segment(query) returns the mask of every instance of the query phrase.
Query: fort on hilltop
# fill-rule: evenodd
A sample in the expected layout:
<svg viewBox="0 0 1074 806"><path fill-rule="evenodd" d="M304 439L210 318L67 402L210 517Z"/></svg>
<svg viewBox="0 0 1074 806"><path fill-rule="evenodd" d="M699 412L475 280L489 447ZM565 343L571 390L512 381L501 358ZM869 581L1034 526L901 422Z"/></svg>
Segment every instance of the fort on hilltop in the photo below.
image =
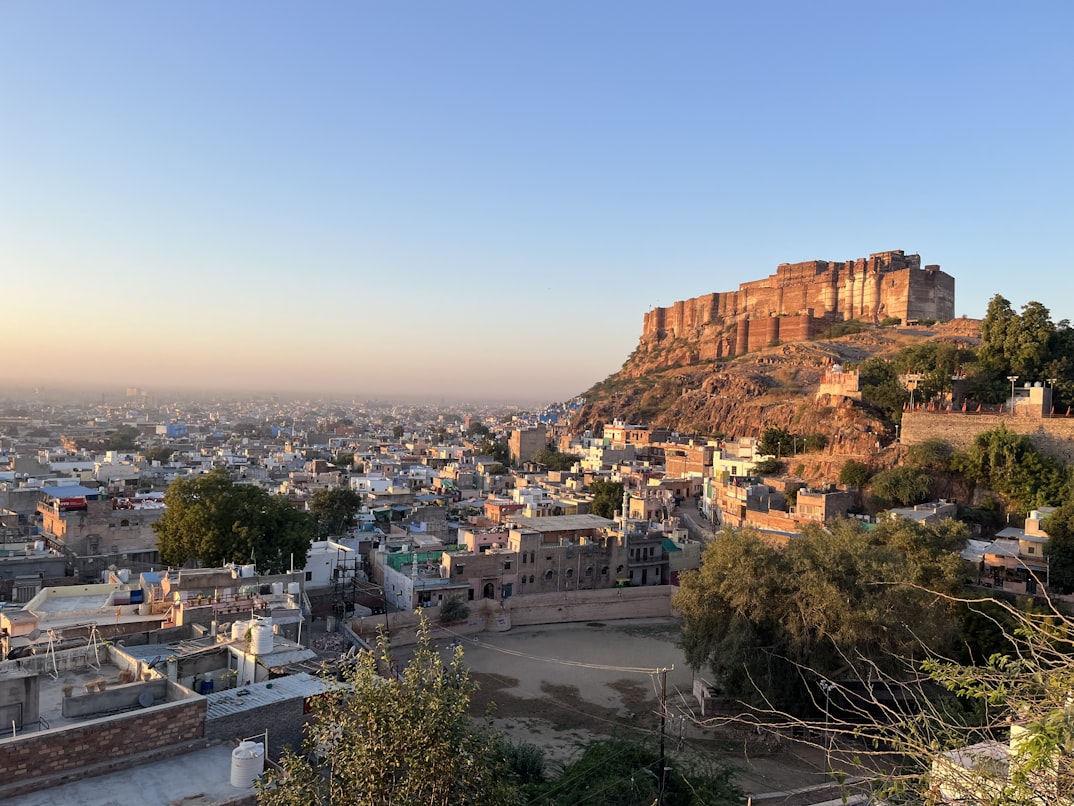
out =
<svg viewBox="0 0 1074 806"><path fill-rule="evenodd" d="M921 256L894 249L847 262L812 261L779 265L775 274L761 280L742 283L736 291L709 294L674 303L671 307L653 309L645 314L642 342L652 345L672 337L698 342L704 359L743 354L777 342L804 341L819 335L833 322L852 320L876 322L895 317L906 323L918 320L947 320L954 317L954 278L935 265L921 266Z"/></svg>

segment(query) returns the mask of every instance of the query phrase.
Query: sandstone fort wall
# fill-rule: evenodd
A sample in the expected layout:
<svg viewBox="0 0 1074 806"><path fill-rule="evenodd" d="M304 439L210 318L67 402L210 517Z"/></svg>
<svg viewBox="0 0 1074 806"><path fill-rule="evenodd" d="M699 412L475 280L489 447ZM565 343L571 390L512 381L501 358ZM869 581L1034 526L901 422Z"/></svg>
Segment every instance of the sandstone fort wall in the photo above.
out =
<svg viewBox="0 0 1074 806"><path fill-rule="evenodd" d="M644 316L642 342L656 343L668 337L683 338L712 345L702 359L738 354L763 347L775 340L790 341L807 339L820 332L825 322L852 320L878 321L893 316L905 321L925 319L947 320L954 317L954 278L935 265L921 266L920 256L893 250L846 262L811 261L777 266L777 272L764 279L742 283L737 291L708 294L651 310ZM749 320L748 330L730 328L723 340L706 339L706 331Z"/></svg>

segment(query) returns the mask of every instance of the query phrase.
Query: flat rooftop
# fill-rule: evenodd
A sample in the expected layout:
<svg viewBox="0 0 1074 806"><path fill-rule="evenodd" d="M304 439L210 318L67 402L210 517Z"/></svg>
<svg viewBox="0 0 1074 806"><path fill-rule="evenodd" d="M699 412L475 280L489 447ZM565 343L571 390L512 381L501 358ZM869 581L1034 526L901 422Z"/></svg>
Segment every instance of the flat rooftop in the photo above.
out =
<svg viewBox="0 0 1074 806"><path fill-rule="evenodd" d="M615 526L616 521L591 514L582 514L580 515L571 515L540 517L511 517L509 521L521 528L544 533L547 532L596 529Z"/></svg>
<svg viewBox="0 0 1074 806"><path fill-rule="evenodd" d="M167 806L189 800L200 805L211 804L225 804L233 800L252 797L253 790L239 789L230 785L232 745L228 743L170 756L166 759L6 799L8 806L115 806L119 804L138 804L142 806Z"/></svg>

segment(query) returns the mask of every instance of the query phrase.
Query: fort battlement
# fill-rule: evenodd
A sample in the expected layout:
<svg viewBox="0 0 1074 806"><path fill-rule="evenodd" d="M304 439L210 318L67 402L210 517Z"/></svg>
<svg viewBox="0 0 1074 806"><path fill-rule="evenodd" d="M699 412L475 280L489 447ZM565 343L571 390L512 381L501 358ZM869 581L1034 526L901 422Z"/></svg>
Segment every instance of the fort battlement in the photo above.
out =
<svg viewBox="0 0 1074 806"><path fill-rule="evenodd" d="M775 274L763 279L741 283L737 291L706 294L649 311L644 317L642 342L655 343L667 338L682 338L707 343L713 355L701 356L706 359L741 354L778 342L808 340L823 332L824 327L831 322L851 320L878 322L886 318L898 318L904 322L925 319L946 320L954 317L954 278L935 265L921 266L921 256L896 250L873 253L868 257L838 263L818 260L779 265ZM715 327L725 331L721 338L702 338L704 331Z"/></svg>

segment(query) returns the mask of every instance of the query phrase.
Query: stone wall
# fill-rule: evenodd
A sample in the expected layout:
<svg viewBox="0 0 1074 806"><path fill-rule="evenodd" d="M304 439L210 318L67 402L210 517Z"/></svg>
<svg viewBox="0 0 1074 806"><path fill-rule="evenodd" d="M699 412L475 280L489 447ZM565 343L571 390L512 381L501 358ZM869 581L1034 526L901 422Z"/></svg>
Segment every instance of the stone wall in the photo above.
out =
<svg viewBox="0 0 1074 806"><path fill-rule="evenodd" d="M53 729L0 740L0 770L4 771L2 790L4 796L32 790L35 779L56 776L68 776L71 781L83 776L81 771L96 765L153 750L202 738L204 733L206 706L205 698L198 698L147 708L116 716L94 720L70 727Z"/></svg>
<svg viewBox="0 0 1074 806"><path fill-rule="evenodd" d="M439 622L439 608L427 608L422 613L429 621L432 638L439 640L457 635L470 636L483 632L502 632L518 626L672 616L671 599L677 589L673 586L640 586L634 587L519 595L504 600L484 599L467 602L471 613L465 622L443 626ZM412 613L394 613L391 618L391 637L393 646L412 645L415 641L419 616ZM366 642L374 641L377 630L383 625L383 615L352 619L350 628Z"/></svg>
<svg viewBox="0 0 1074 806"><path fill-rule="evenodd" d="M955 412L903 412L901 439L903 445L913 445L932 438L943 440L955 447L964 449L972 445L974 437L979 433L1005 426L1008 430L1028 436L1035 446L1045 453L1067 463L1074 463L1074 417L1035 418L1005 414L978 414Z"/></svg>
<svg viewBox="0 0 1074 806"><path fill-rule="evenodd" d="M656 343L668 337L713 343L702 359L731 355L765 346L774 340L791 341L810 339L820 329L808 320L833 321L856 319L874 321L893 316L902 319L950 319L954 317L954 278L932 265L921 268L920 257L893 250L846 262L809 261L795 264L781 264L773 276L740 284L738 291L705 295L677 302L666 308L655 308L644 315L642 342ZM729 352L706 332L746 319L751 320L748 337L732 328L728 335L738 343ZM793 323L782 318L800 315L806 320Z"/></svg>

